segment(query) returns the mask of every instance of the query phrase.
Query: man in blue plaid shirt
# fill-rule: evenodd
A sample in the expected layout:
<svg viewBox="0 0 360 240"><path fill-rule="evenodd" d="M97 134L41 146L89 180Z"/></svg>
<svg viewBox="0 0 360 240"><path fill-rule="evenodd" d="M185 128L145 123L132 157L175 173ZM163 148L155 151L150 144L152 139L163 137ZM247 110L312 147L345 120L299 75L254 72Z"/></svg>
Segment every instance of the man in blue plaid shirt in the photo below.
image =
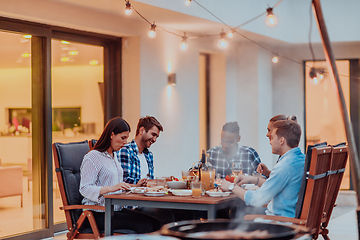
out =
<svg viewBox="0 0 360 240"><path fill-rule="evenodd" d="M124 172L123 177L125 182L135 184L142 180L144 186L146 186L147 179L154 179L154 175L153 154L149 149L152 144L156 142L157 138L159 137L160 131L164 131L162 126L155 117L149 116L145 117L140 119L137 126L135 139L126 145L116 153L117 157L121 163Z"/></svg>
<svg viewBox="0 0 360 240"><path fill-rule="evenodd" d="M220 173L223 179L227 175L231 175L232 171L232 164L235 162L240 162L243 169L243 173L251 175L253 173L255 173L258 165L261 161L259 155L253 148L239 145L238 143L241 137L239 133L240 133L240 129L237 122L228 122L223 126L221 134L221 146L217 146L208 150L209 156L209 161L216 170L216 173Z"/></svg>

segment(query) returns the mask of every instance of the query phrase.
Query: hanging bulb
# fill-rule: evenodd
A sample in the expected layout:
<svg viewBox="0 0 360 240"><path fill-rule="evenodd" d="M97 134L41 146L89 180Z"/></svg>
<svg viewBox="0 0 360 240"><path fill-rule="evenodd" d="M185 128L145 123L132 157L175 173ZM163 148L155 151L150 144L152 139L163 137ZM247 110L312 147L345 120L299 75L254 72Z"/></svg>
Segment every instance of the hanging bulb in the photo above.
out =
<svg viewBox="0 0 360 240"><path fill-rule="evenodd" d="M267 25L272 27L276 25L277 23L277 18L273 13L273 8L269 8L271 7L267 8L266 24Z"/></svg>
<svg viewBox="0 0 360 240"><path fill-rule="evenodd" d="M156 28L155 21L152 25L151 23L151 27L148 33L148 36L151 38L155 38L156 37L156 33L155 28Z"/></svg>
<svg viewBox="0 0 360 240"><path fill-rule="evenodd" d="M191 4L191 0L186 0L185 3L186 6L189 6Z"/></svg>
<svg viewBox="0 0 360 240"><path fill-rule="evenodd" d="M220 38L217 44L217 45L220 49L224 49L228 48L228 44L229 45L227 40L225 38L226 35L225 32L221 32L220 34Z"/></svg>
<svg viewBox="0 0 360 240"><path fill-rule="evenodd" d="M236 31L232 30L228 33L228 37L231 38L235 37L234 36L234 32Z"/></svg>
<svg viewBox="0 0 360 240"><path fill-rule="evenodd" d="M319 70L316 74L316 75L319 80L320 81L324 79L324 69Z"/></svg>
<svg viewBox="0 0 360 240"><path fill-rule="evenodd" d="M128 1L126 1L126 5L125 12L126 15L130 16L132 13L131 3Z"/></svg>
<svg viewBox="0 0 360 240"><path fill-rule="evenodd" d="M317 72L315 68L311 68L310 72L309 73L310 79L311 77L311 82L316 85L319 83L318 77L317 76Z"/></svg>
<svg viewBox="0 0 360 240"><path fill-rule="evenodd" d="M184 33L184 37L183 35L182 40L180 44L179 45L180 50L182 51L186 51L188 48L186 33Z"/></svg>
<svg viewBox="0 0 360 240"><path fill-rule="evenodd" d="M277 56L274 56L272 59L273 64L274 63L278 63L279 60Z"/></svg>

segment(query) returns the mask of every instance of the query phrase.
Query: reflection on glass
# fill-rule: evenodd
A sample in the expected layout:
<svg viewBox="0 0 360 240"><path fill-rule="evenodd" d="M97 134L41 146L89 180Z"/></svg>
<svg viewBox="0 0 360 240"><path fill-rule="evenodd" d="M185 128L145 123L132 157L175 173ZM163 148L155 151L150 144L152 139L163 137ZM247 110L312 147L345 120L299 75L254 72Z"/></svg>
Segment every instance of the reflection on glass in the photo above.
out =
<svg viewBox="0 0 360 240"><path fill-rule="evenodd" d="M73 142L94 139L98 139L102 131L104 125L103 120L104 116L103 109L103 47L89 45L67 41L58 40L52 39L52 93L53 115L52 127L53 133L53 142ZM58 209L62 204L55 172L53 172L54 177L53 181L54 191L53 198L54 202L54 220L55 224L65 221L65 216L63 211ZM65 57L68 61L62 61Z"/></svg>

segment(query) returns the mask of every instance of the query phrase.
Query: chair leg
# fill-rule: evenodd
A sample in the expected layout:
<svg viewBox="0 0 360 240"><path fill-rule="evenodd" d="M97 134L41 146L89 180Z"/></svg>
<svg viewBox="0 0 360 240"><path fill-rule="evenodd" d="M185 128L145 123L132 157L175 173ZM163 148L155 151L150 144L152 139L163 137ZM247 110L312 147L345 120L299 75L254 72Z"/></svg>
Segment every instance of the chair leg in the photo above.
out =
<svg viewBox="0 0 360 240"><path fill-rule="evenodd" d="M91 226L91 228L94 234L94 238L98 239L99 237L100 239L101 235L96 222L92 212L90 211L86 211L86 214L88 219Z"/></svg>

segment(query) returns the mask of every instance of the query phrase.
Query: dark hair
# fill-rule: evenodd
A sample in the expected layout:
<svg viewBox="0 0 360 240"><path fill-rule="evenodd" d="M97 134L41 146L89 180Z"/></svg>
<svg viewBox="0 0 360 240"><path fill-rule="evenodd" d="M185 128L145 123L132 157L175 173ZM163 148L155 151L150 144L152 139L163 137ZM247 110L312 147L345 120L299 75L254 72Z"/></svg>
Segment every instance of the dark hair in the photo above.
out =
<svg viewBox="0 0 360 240"><path fill-rule="evenodd" d="M130 132L131 131L130 126L124 119L120 117L117 117L110 120L109 121L106 125L100 137L93 148L93 150L97 150L101 152L108 150L111 145L111 134L113 133L116 135L120 133L128 131Z"/></svg>
<svg viewBox="0 0 360 240"><path fill-rule="evenodd" d="M237 122L229 122L225 124L222 129L224 131L237 134L238 135L240 134L240 130L239 126Z"/></svg>
<svg viewBox="0 0 360 240"><path fill-rule="evenodd" d="M292 120L279 120L274 123L275 133L278 137L284 137L286 140L288 146L292 148L298 147L301 135L301 129L300 125L296 122Z"/></svg>
<svg viewBox="0 0 360 240"><path fill-rule="evenodd" d="M288 116L284 114L280 114L282 115L277 115L273 117L268 121L271 122L275 122L281 120L292 120L296 122L297 122L297 117L295 115L289 116Z"/></svg>
<svg viewBox="0 0 360 240"><path fill-rule="evenodd" d="M160 130L158 131L163 131L163 128L159 121L154 117L152 116L145 116L147 117L140 118L137 126L136 133L136 137L140 132L140 128L143 127L144 127L146 132L147 132L154 126L155 126Z"/></svg>

